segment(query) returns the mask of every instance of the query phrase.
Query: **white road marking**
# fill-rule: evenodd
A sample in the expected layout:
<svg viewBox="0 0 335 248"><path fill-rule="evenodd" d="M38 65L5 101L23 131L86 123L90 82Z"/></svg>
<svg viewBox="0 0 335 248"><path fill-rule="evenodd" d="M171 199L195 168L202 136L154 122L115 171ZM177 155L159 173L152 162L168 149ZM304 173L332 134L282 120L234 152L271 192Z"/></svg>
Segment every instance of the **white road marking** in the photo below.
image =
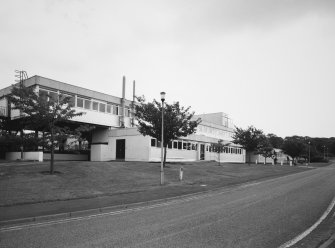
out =
<svg viewBox="0 0 335 248"><path fill-rule="evenodd" d="M297 236L296 237L280 246L279 248L287 248L292 246L304 238L308 235L315 229L318 227L323 220L327 217L334 207L335 205L335 196L332 201L322 216L321 216L317 222L305 231Z"/></svg>

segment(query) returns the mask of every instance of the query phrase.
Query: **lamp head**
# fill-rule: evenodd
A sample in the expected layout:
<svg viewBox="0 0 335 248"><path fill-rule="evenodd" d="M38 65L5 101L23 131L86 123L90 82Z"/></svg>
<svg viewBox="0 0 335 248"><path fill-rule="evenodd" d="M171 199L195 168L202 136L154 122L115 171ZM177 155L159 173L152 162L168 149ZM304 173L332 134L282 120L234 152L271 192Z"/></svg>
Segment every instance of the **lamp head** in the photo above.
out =
<svg viewBox="0 0 335 248"><path fill-rule="evenodd" d="M161 94L161 101L164 102L165 100L165 94L167 93L164 92L159 93Z"/></svg>

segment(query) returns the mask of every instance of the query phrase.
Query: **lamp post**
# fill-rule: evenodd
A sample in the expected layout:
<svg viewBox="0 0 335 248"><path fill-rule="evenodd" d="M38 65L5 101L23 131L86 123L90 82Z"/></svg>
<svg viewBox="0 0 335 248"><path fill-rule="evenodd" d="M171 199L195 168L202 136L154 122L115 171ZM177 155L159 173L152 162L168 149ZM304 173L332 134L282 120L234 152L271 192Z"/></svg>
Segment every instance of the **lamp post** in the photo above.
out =
<svg viewBox="0 0 335 248"><path fill-rule="evenodd" d="M308 157L309 155L308 164L310 164L310 140L308 143L309 147L309 150Z"/></svg>
<svg viewBox="0 0 335 248"><path fill-rule="evenodd" d="M165 96L165 92L161 92L160 95L161 93L162 109L162 121L161 138L161 161L160 178L160 184L163 185L164 183L164 171L163 167L164 155L163 146L164 148L164 106Z"/></svg>
<svg viewBox="0 0 335 248"><path fill-rule="evenodd" d="M325 147L327 146L323 145L324 151L324 156L323 157L325 161Z"/></svg>

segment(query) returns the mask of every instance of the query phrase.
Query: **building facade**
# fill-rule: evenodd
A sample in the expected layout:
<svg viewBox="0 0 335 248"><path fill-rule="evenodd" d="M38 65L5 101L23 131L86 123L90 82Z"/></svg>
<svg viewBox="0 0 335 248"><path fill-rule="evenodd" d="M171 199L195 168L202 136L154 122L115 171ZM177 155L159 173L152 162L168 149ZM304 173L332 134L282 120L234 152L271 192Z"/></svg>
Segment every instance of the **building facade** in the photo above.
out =
<svg viewBox="0 0 335 248"><path fill-rule="evenodd" d="M47 100L56 99L61 95L70 97L72 106L77 112L85 113L70 120L77 124L90 124L96 126L93 132L90 153L90 160L95 161L124 160L129 161L160 161L160 142L150 137L141 135L137 130L136 124L133 116L135 100L135 82L133 82L133 99L129 100L125 99L125 78L123 78L122 98L91 90L39 76L34 76L23 81L26 87L34 87L37 94ZM220 112L193 116L195 119L200 118L202 120L197 129L196 133L180 139L172 141L168 144L167 153L167 161L183 161L218 160L222 162L228 162L245 163L245 150L238 145L232 143L233 129L233 124L226 113ZM6 96L10 93L12 86L0 90L0 115L10 117L12 120L21 118L21 113L17 110L12 110ZM225 145L223 153L219 154L213 144L217 144L221 139Z"/></svg>

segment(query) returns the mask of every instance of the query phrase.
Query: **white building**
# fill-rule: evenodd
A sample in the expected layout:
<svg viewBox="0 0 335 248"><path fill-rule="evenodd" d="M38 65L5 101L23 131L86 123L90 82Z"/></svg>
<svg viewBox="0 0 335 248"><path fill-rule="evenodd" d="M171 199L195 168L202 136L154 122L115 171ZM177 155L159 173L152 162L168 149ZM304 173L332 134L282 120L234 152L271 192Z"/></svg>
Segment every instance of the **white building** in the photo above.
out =
<svg viewBox="0 0 335 248"><path fill-rule="evenodd" d="M135 88L135 81L133 84L133 97L132 101L125 99L125 78L123 78L123 93L121 98L75 86L39 76L34 76L24 81L25 86L35 87L36 92L42 97L48 99L53 98L57 98L59 94L70 96L72 100L73 107L77 112L85 112L84 115L76 117L70 121L74 124L88 123L96 126L92 133L91 152L91 161L106 161L119 159L129 161L160 161L160 142L150 137L141 135L134 124L133 111L132 107L134 102ZM175 140L169 143L167 151L167 161L181 161L218 160L218 156L222 162L230 162L245 163L245 150L238 145L232 144L233 124L226 114L221 112L194 116L202 120L197 129L196 133L181 139ZM16 110L11 110L6 96L10 93L12 86L0 90L0 115L19 120L21 114ZM211 144L218 143L220 139L226 146L223 153L219 156Z"/></svg>

